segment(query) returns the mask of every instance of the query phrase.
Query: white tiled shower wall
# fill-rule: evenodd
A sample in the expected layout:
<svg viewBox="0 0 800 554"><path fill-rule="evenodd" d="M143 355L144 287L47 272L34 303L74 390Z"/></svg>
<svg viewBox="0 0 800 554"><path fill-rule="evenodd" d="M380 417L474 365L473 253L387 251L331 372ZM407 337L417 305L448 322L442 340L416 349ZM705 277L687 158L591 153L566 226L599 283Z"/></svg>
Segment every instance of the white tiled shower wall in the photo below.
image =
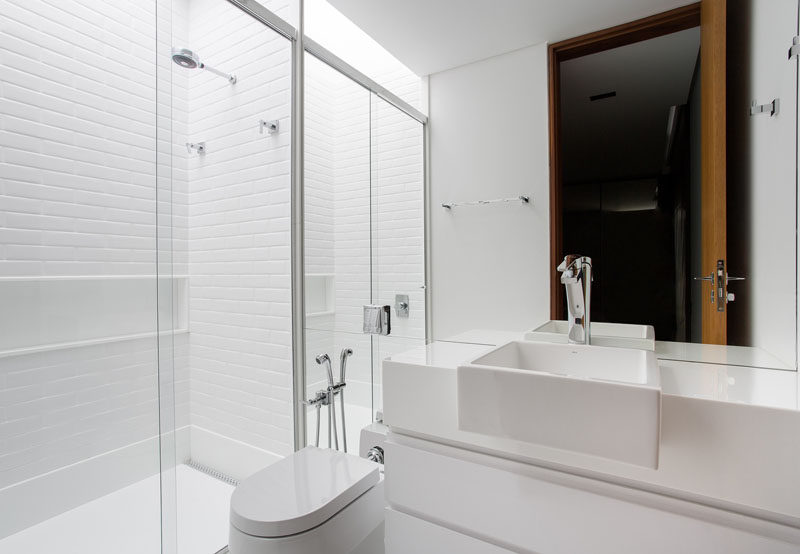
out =
<svg viewBox="0 0 800 554"><path fill-rule="evenodd" d="M290 43L221 0L168 0L109 3L96 0L2 0L0 111L0 292L11 283L28 288L19 305L33 312L42 302L67 301L61 308L76 316L67 321L40 321L49 328L59 325L82 339L81 312L86 305L102 311L101 293L66 298L54 296L66 279L93 283L111 295L123 276L136 276L124 293L156 306L156 263L161 273L189 281L188 303L175 297L177 311L187 311L189 332L174 335L176 427L191 425L281 456L291 451L291 403L289 231L290 140ZM306 158L308 272L334 274L337 282L337 317L329 325L347 337L325 332L324 347L335 358L342 345L353 342L361 361L351 364L351 376L364 391L349 398L368 406L370 340L360 334L361 297L351 296L354 289L369 285L368 275L352 275L353 264L369 267L369 156L373 156L373 214L382 217L372 239L397 253L372 259L382 302L393 304L394 291L412 294L412 319L395 322L395 342L422 337L422 253L412 249L422 238L421 132L416 124L389 107L386 119L372 98L373 145L370 153L370 96L365 90L339 79L342 90L308 80L308 139ZM0 489L112 450L155 438L158 433L157 344L154 335L120 340L126 314L109 313L101 343L63 346L31 341L28 353L0 357ZM172 45L194 48L207 63L238 75L236 86L207 72L185 70L169 62ZM258 119L280 119L281 133L273 136L258 133ZM185 150L186 141L206 141L208 151L202 158ZM140 473L157 471L159 459L154 454ZM280 14L291 9L289 1L269 6ZM395 130L404 138L398 142L380 139ZM418 156L403 153L419 140ZM406 88L419 90L419 83L404 78ZM358 99L344 97L344 89L357 91ZM162 293L162 315L169 299ZM323 115L314 120L312 105ZM163 379L173 368L162 366ZM359 119L349 131L348 119Z"/></svg>
<svg viewBox="0 0 800 554"><path fill-rule="evenodd" d="M205 155L190 154L187 159L190 293L191 424L278 455L286 455L292 449L290 219L291 153L291 43L227 2L216 0L192 0L189 4L189 43L210 66L237 75L236 85L208 72L188 70L188 142L206 142ZM260 133L259 120L279 120L279 134ZM192 452L193 457L203 458L203 453Z"/></svg>

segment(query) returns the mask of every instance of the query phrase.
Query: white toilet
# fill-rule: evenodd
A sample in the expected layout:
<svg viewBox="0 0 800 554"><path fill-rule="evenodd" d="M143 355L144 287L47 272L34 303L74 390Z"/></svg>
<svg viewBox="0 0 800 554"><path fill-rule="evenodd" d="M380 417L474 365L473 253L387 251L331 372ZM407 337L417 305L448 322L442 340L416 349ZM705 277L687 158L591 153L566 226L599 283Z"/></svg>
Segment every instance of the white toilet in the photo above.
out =
<svg viewBox="0 0 800 554"><path fill-rule="evenodd" d="M384 551L383 541L384 503L383 481L378 464L356 456L333 450L307 447L248 477L234 491L231 500L229 548L230 554L348 554L378 554Z"/></svg>

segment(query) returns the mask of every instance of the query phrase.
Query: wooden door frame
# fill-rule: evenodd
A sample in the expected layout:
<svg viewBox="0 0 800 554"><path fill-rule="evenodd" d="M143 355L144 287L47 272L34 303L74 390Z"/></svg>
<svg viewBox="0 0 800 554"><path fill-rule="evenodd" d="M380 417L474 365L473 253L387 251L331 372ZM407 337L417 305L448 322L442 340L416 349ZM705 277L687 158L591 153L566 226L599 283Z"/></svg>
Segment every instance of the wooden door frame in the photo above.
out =
<svg viewBox="0 0 800 554"><path fill-rule="evenodd" d="M569 39L548 46L549 102L550 224L550 316L552 320L565 319L564 294L556 267L561 261L563 240L562 211L562 191L560 127L560 63L575 58L631 44L699 26L701 22L701 2L693 4L617 26Z"/></svg>

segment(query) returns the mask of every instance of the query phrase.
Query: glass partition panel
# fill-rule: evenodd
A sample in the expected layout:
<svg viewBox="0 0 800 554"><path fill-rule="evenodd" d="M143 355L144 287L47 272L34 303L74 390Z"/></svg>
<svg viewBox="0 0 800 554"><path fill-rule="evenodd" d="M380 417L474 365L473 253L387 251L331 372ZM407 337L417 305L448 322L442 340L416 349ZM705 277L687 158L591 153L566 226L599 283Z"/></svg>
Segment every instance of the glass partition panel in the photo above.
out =
<svg viewBox="0 0 800 554"><path fill-rule="evenodd" d="M161 553L159 454L159 331L168 335L175 330L169 317L171 282L159 279L157 217L161 211L156 168L156 134L168 129L169 120L159 119L155 58L170 35L162 33L156 1L119 2L10 0L3 3L0 109L0 244L0 502L0 551L80 553L134 552Z"/></svg>
<svg viewBox="0 0 800 554"><path fill-rule="evenodd" d="M172 175L173 241L173 267L179 289L174 295L188 307L176 315L186 333L175 338L176 458L178 553L215 553L228 543L229 503L234 484L293 451L291 330L291 259L290 244L292 57L291 42L230 2L215 0L173 1L173 41L166 62L171 69Z"/></svg>
<svg viewBox="0 0 800 554"><path fill-rule="evenodd" d="M381 361L391 355L425 344L426 303L425 299L424 174L424 126L420 123L373 93L371 99L371 151L373 286L374 304L390 305L392 321L391 334L387 336L374 335L374 365L373 393L375 410L382 410Z"/></svg>
<svg viewBox="0 0 800 554"><path fill-rule="evenodd" d="M344 396L348 451L357 452L359 430L372 421L372 344L369 335L362 334L362 306L372 303L371 294L370 110L369 91L312 56L305 55L305 206L306 392L306 398L313 398L318 391L327 389L329 383L324 363L318 365L316 357L327 353L331 361L333 377L337 383L340 375L340 353L349 347L354 352L347 360L347 385ZM328 405L320 408L320 446L328 446ZM307 419L309 444L317 444L317 416L314 408L310 406ZM341 427L341 396L336 397L336 416ZM343 444L340 427L338 437Z"/></svg>

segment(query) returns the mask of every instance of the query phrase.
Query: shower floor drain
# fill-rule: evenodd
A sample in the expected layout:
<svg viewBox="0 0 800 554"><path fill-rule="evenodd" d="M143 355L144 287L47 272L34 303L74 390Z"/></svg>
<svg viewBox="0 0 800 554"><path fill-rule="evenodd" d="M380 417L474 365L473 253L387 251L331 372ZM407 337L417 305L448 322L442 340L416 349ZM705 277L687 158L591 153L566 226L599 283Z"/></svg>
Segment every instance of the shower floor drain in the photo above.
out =
<svg viewBox="0 0 800 554"><path fill-rule="evenodd" d="M204 465L200 464L189 459L185 463L185 465L195 470L235 487L239 485L239 481L236 479L224 473Z"/></svg>

